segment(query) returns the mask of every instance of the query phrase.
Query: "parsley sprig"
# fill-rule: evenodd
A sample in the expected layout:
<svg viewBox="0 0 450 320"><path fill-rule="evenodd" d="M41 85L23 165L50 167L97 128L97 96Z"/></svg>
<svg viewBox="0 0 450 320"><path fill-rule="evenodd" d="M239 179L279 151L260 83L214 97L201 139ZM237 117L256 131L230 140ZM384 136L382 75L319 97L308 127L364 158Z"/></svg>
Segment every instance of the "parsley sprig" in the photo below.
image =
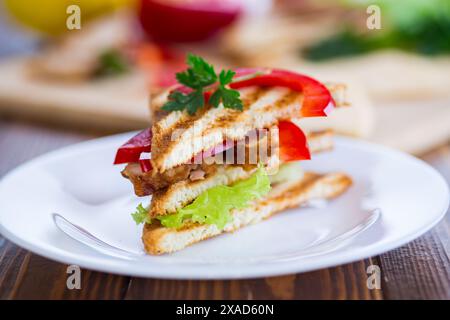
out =
<svg viewBox="0 0 450 320"><path fill-rule="evenodd" d="M233 78L236 73L234 71L228 70L229 71L222 70L219 76L219 85L215 92L210 96L209 103L213 106L217 108L221 102L221 100L225 108L229 108L236 109L242 111L243 107L242 102L240 98L240 93L236 90L226 88L226 85L230 84Z"/></svg>
<svg viewBox="0 0 450 320"><path fill-rule="evenodd" d="M222 70L218 76L215 71L213 66L209 64L202 58L193 54L189 54L187 58L188 69L175 75L180 84L192 89L191 93L184 93L180 91L175 91L170 94L168 102L161 108L166 111L179 111L186 110L190 115L194 115L198 109L203 107L206 103L204 93L208 91L208 87L212 86L219 82L214 88L208 103L217 108L222 103L225 108L241 110L244 108L238 91L226 87L232 82L235 72L231 70Z"/></svg>

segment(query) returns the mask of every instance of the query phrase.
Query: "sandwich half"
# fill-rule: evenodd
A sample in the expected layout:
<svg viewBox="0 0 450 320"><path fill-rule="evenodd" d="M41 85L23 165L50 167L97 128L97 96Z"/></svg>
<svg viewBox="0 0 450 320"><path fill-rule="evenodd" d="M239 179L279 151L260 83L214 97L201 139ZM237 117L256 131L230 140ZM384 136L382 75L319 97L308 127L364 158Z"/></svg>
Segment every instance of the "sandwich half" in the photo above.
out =
<svg viewBox="0 0 450 320"><path fill-rule="evenodd" d="M301 170L301 161L311 160L311 155L333 149L332 131L310 132L305 133L292 121L305 117L326 116L333 108L345 106L345 86L339 84L325 85L307 76L282 70L254 69L223 70L218 75L212 66L198 56L189 55L187 61L189 69L176 75L180 83L151 98L152 127L141 132L127 142L117 151L115 164L127 163L121 175L132 181L136 196L152 197L148 206L140 205L132 215L135 221L144 225L142 238L146 252L150 254L161 254L175 252L197 242L256 223L288 208L306 205L311 201L330 199L342 194L351 184L351 178L343 173L318 174Z"/></svg>

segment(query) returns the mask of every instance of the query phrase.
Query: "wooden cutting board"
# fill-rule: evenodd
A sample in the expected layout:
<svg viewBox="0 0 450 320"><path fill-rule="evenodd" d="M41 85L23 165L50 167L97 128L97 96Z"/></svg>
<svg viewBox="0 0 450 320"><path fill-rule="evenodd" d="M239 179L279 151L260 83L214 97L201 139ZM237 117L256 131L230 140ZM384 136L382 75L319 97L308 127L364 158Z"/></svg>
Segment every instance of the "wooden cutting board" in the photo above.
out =
<svg viewBox="0 0 450 320"><path fill-rule="evenodd" d="M145 76L138 72L122 77L86 83L57 83L33 78L28 75L24 58L0 62L0 115L23 117L50 122L56 122L63 125L112 131L123 131L146 127L149 123L148 106L148 88ZM354 107L336 111L325 123L323 119L306 119L301 126L312 129L331 125L337 132L364 137L370 140L416 154L423 152L447 141L450 137L450 101L395 103L396 104L379 103L372 107L363 88L349 81L349 98Z"/></svg>
<svg viewBox="0 0 450 320"><path fill-rule="evenodd" d="M28 71L27 58L20 58L11 60L4 60L0 65L0 114L18 116L51 122L55 122L65 125L79 127L88 127L93 126L97 129L124 131L148 126L149 121L148 108L148 91L146 77L142 74L137 72L124 76L95 81L74 83L60 82L33 78Z"/></svg>

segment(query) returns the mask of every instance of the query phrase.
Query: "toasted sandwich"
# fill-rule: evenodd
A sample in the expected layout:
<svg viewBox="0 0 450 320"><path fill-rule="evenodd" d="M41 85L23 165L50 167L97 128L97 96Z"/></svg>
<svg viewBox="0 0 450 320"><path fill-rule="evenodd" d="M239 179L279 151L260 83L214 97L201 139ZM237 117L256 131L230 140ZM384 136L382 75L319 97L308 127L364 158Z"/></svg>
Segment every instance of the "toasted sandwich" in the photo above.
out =
<svg viewBox="0 0 450 320"><path fill-rule="evenodd" d="M288 208L304 205L313 200L331 199L343 193L352 183L351 178L343 173L320 174L302 171L300 162L310 159L313 154L333 149L332 131L304 132L292 121L304 117L326 116L335 107L345 106L345 86L338 84L324 85L309 77L288 71L262 68L225 70L216 75L214 67L198 56L189 55L187 61L188 69L177 74L179 85L167 89L151 98L152 127L142 131L118 149L114 164L127 164L121 174L131 181L136 195L141 197L152 196L149 206L140 205L132 215L137 224L144 223L142 238L146 252L154 255L175 252L202 240L258 222Z"/></svg>

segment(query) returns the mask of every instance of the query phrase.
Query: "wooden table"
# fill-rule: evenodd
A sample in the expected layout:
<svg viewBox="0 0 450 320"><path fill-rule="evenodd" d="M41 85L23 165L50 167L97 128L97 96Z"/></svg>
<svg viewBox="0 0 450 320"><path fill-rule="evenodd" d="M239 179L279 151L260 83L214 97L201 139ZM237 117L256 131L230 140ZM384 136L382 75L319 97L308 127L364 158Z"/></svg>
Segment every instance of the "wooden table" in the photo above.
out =
<svg viewBox="0 0 450 320"><path fill-rule="evenodd" d="M7 299L450 299L450 214L447 214L444 220L435 228L420 238L400 248L378 256L354 263L307 273L260 279L225 281L189 281L146 279L113 275L82 269L81 290L68 290L66 286L67 275L66 270L67 266L38 256L15 245L0 236L0 299ZM43 153L77 142L95 137L100 134L70 131L62 129L3 119L0 123L0 177L18 165ZM450 143L437 149L422 157L440 172L450 182ZM368 289L366 284L368 275L365 270L373 263L381 268L381 289Z"/></svg>

